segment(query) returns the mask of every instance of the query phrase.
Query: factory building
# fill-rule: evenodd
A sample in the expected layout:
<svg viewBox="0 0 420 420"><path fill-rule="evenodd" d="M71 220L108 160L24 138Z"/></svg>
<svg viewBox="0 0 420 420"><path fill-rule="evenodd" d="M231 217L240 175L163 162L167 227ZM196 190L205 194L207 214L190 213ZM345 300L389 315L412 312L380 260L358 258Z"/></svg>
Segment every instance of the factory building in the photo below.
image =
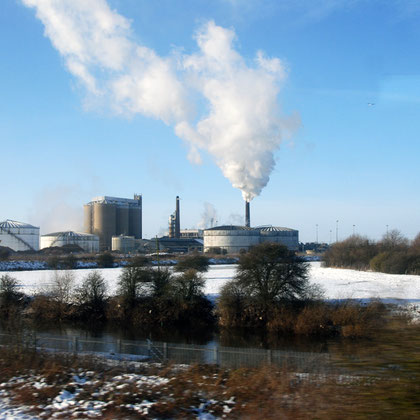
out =
<svg viewBox="0 0 420 420"><path fill-rule="evenodd" d="M15 251L39 251L40 232L40 228L28 224L11 220L0 222L0 246L4 247L8 247Z"/></svg>
<svg viewBox="0 0 420 420"><path fill-rule="evenodd" d="M180 237L183 238L190 238L203 239L203 229L184 229L180 231Z"/></svg>
<svg viewBox="0 0 420 420"><path fill-rule="evenodd" d="M99 251L99 237L96 235L79 232L67 231L62 232L58 232L46 234L41 236L41 242L40 240L41 249L52 247L61 247L69 245L76 245L83 249L86 252L91 253L95 253Z"/></svg>
<svg viewBox="0 0 420 420"><path fill-rule="evenodd" d="M298 236L298 231L293 229L278 227L267 226L263 227L251 228L247 226L233 226L229 225L216 227L204 230L204 252L209 252L220 251L231 254L234 253L239 253L244 251L248 251L251 247L264 242L272 242L282 244L286 246L291 250L298 250L299 241Z"/></svg>
<svg viewBox="0 0 420 420"><path fill-rule="evenodd" d="M290 228L280 227L266 226L251 228L250 215L250 201L245 201L245 226L231 226L233 225L220 226L204 230L204 252L209 252L238 253L248 251L251 247L261 243L268 242L282 244L288 247L290 250L297 251L299 247L298 231Z"/></svg>
<svg viewBox="0 0 420 420"><path fill-rule="evenodd" d="M142 239L142 195L134 195L134 199L121 198L105 196L97 197L84 206L84 228L85 232L99 236L99 245L100 251L112 249L112 237L121 235L126 236L132 236L137 239Z"/></svg>

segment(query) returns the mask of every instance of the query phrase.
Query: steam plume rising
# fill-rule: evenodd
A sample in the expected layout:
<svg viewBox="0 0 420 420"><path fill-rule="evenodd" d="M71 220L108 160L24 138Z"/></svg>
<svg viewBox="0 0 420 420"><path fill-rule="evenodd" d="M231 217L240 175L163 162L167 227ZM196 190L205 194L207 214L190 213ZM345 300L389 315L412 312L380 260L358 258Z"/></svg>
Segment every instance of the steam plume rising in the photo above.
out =
<svg viewBox="0 0 420 420"><path fill-rule="evenodd" d="M212 21L203 26L195 35L199 50L178 60L173 56L161 57L149 48L134 41L129 21L111 9L105 0L21 0L25 5L36 9L36 15L45 25L45 33L62 56L67 68L86 89L89 100L105 104L118 114L140 114L159 119L173 127L177 135L190 145L189 159L197 164L201 161L200 150L209 153L234 187L240 189L245 200L251 200L260 193L267 183L275 164L274 155L284 135L288 135L299 123L298 119L282 117L278 102L280 87L286 76L285 67L279 59L266 57L263 52L258 52L252 64L248 64L234 48L235 32L218 26ZM209 104L209 114L200 115L201 108L195 107L191 98L197 96L197 91ZM200 116L195 121L191 116L194 112Z"/></svg>

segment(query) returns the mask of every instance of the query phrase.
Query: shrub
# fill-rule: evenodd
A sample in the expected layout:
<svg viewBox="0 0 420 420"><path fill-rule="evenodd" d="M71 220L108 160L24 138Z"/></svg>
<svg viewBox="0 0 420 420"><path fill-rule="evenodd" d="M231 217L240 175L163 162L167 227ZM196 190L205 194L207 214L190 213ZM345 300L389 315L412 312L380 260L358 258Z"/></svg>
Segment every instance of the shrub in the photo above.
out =
<svg viewBox="0 0 420 420"><path fill-rule="evenodd" d="M0 276L0 309L3 317L8 317L17 307L21 305L23 301L24 295L23 293L19 292L19 287L16 279L7 274Z"/></svg>
<svg viewBox="0 0 420 420"><path fill-rule="evenodd" d="M122 301L126 306L130 307L134 306L140 297L146 283L150 283L151 280L149 271L141 267L128 266L123 268L122 272L118 280L118 289L117 294L121 297Z"/></svg>
<svg viewBox="0 0 420 420"><path fill-rule="evenodd" d="M238 265L238 271L234 280L243 290L246 295L254 297L265 305L281 300L291 300L300 299L304 297L309 285L308 280L308 265L297 257L283 245L272 243L265 243L252 247L247 254L241 255Z"/></svg>
<svg viewBox="0 0 420 420"><path fill-rule="evenodd" d="M205 282L203 278L197 270L193 269L188 269L183 273L173 279L172 284L173 291L176 297L181 300L190 302L199 297L204 297L204 288Z"/></svg>
<svg viewBox="0 0 420 420"><path fill-rule="evenodd" d="M56 271L53 276L51 284L44 292L33 299L28 309L28 313L39 319L60 320L71 318L74 314L74 307L72 303L74 283L74 276L72 272L67 272L61 273Z"/></svg>
<svg viewBox="0 0 420 420"><path fill-rule="evenodd" d="M12 249L8 248L9 247L4 247L0 246L0 260L7 260L12 253L13 252Z"/></svg>
<svg viewBox="0 0 420 420"><path fill-rule="evenodd" d="M323 260L325 265L328 267L333 267L352 268L362 270L369 268L370 261L377 253L377 248L376 244L367 238L358 235L354 235L343 241L334 244L325 252Z"/></svg>
<svg viewBox="0 0 420 420"><path fill-rule="evenodd" d="M189 269L193 269L199 272L204 272L208 271L209 264L209 260L206 256L198 254L192 254L194 255L187 256L180 259L178 263L174 266L175 271L182 272L189 270Z"/></svg>
<svg viewBox="0 0 420 420"><path fill-rule="evenodd" d="M100 254L97 258L98 267L103 268L112 268L114 265L114 259L113 255L107 252Z"/></svg>
<svg viewBox="0 0 420 420"><path fill-rule="evenodd" d="M105 314L107 287L104 279L99 272L91 272L86 277L83 282L75 291L75 301L78 306L78 316L82 318L90 318L101 319L105 317Z"/></svg>

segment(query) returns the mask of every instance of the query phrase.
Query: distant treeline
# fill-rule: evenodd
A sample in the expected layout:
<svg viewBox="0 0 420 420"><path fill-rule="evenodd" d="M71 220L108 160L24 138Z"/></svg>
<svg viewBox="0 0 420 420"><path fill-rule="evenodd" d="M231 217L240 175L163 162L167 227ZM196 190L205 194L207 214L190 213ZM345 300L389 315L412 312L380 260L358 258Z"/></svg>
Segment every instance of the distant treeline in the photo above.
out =
<svg viewBox="0 0 420 420"><path fill-rule="evenodd" d="M387 273L396 274L415 274L420 275L420 232L412 242L411 242L397 230L393 230L384 235L380 241L374 241L362 236L354 235L343 241L335 243L331 247L324 255L324 265L327 267L333 267L348 268L360 270L370 270Z"/></svg>

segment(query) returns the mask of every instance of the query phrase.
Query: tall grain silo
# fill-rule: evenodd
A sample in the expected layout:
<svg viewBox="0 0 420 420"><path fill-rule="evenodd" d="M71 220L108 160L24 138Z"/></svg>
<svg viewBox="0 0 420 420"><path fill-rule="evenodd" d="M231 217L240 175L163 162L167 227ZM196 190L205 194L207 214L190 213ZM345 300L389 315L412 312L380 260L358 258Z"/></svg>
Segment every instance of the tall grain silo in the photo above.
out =
<svg viewBox="0 0 420 420"><path fill-rule="evenodd" d="M116 234L116 205L105 202L97 202L93 203L93 233L99 236L100 243L100 250L105 250L110 248L112 240L112 236Z"/></svg>
<svg viewBox="0 0 420 420"><path fill-rule="evenodd" d="M142 209L138 207L130 207L129 210L129 223L130 227L129 236L133 236L137 239L141 239L142 237Z"/></svg>
<svg viewBox="0 0 420 420"><path fill-rule="evenodd" d="M128 235L129 233L129 204L121 204L116 207L116 234L119 235Z"/></svg>
<svg viewBox="0 0 420 420"><path fill-rule="evenodd" d="M93 206L89 204L85 204L87 205L84 205L84 229L85 233L92 234L93 232Z"/></svg>
<svg viewBox="0 0 420 420"><path fill-rule="evenodd" d="M137 239L141 239L142 235L142 195L134 195L133 199L105 196L96 197L89 203L84 206L85 232L98 235L100 239L100 251L112 248L112 236L127 235L133 236Z"/></svg>

